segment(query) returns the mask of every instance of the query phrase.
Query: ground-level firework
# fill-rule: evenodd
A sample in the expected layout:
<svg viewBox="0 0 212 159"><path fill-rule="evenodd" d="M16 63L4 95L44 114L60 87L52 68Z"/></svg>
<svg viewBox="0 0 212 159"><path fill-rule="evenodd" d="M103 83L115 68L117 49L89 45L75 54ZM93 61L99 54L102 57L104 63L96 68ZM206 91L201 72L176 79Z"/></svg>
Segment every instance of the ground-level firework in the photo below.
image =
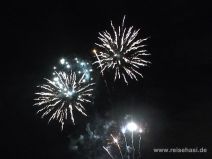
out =
<svg viewBox="0 0 212 159"><path fill-rule="evenodd" d="M110 134L110 137L108 138L108 142L106 146L103 146L103 148L108 154L111 159L140 159L141 157L141 141L142 133L144 132L143 128L139 125L132 121L130 121L120 128L120 130Z"/></svg>
<svg viewBox="0 0 212 159"><path fill-rule="evenodd" d="M82 114L86 116L85 108L84 105L92 102L93 91L93 87L94 83L92 82L92 78L90 73L93 70L87 66L89 64L84 62L79 62L76 58L76 64L72 64L72 65L63 58L60 61L60 65L63 65L58 71L58 67L54 67L53 77L50 79L45 78L46 82L44 84L37 86L41 89L40 92L35 93L38 97L35 98L36 103L34 104L38 109L38 113L42 113L42 118L49 115L49 122L54 119L61 123L61 127L63 130L64 121L70 119L75 124L73 112L75 108L77 110ZM76 67L76 65L80 65L80 67ZM79 68L75 70L74 68ZM89 69L85 69L88 67Z"/></svg>
<svg viewBox="0 0 212 159"><path fill-rule="evenodd" d="M78 158L106 159L110 158L115 159L133 159L133 155L135 159L141 158L142 154L141 153L141 148L142 136L146 131L147 125L142 122L136 122L132 119L130 115L126 115L124 119L122 118L120 121L108 120L97 117L94 121L86 125L86 133L81 134L77 137L70 136L70 150L78 154ZM83 152L87 152L84 155Z"/></svg>

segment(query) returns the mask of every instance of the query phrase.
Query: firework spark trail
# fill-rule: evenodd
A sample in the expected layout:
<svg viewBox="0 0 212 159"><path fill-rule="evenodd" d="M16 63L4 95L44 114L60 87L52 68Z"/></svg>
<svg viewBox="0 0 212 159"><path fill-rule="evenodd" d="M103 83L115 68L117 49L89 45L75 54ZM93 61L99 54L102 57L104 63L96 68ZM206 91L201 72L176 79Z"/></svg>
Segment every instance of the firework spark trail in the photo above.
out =
<svg viewBox="0 0 212 159"><path fill-rule="evenodd" d="M139 146L138 150L139 154L139 158L141 158L141 133L140 131L139 142Z"/></svg>
<svg viewBox="0 0 212 159"><path fill-rule="evenodd" d="M146 66L150 62L143 59L144 56L151 55L146 51L148 50L142 49L146 46L142 44L148 38L142 39L137 39L138 34L140 29L136 30L134 30L132 25L130 28L126 28L124 24L125 20L125 15L122 22L122 25L117 28L115 28L111 20L111 25L113 32L114 35L111 35L107 30L99 33L99 37L97 38L102 42L100 43L95 43L95 44L98 48L98 50L93 51L97 60L92 64L98 64L100 68L102 76L107 69L112 69L114 72L114 80L123 78L125 83L128 84L127 77L128 76L132 79L138 80L137 76L139 76L143 77L141 73L139 71L141 67Z"/></svg>
<svg viewBox="0 0 212 159"><path fill-rule="evenodd" d="M120 154L122 158L123 159L123 155L119 144L118 141L117 137L116 139L111 133L111 136L114 142L117 146L119 150Z"/></svg>
<svg viewBox="0 0 212 159"><path fill-rule="evenodd" d="M80 75L73 71L68 67L69 69L69 73L62 71L57 72L55 70L53 74L54 76L53 80L47 79L45 77L46 83L39 86L38 86L41 90L41 92L34 93L40 97L33 99L37 102L34 105L38 107L38 109L37 113L42 113L42 118L48 115L50 116L48 123L52 120L57 120L60 124L61 122L61 129L63 129L64 123L64 121L68 119L69 115L70 116L72 123L75 124L73 113L74 108L78 110L82 115L87 116L84 105L87 103L91 103L92 101L93 91L93 87L94 83L86 79L86 73L84 73Z"/></svg>
<svg viewBox="0 0 212 159"><path fill-rule="evenodd" d="M114 159L114 158L108 149L104 146L103 147L103 148L109 155L112 159Z"/></svg>
<svg viewBox="0 0 212 159"><path fill-rule="evenodd" d="M101 70L101 73L102 77L107 89L108 95L111 96L111 93L109 88L108 85L107 81L105 80L103 72ZM94 50L92 51L96 57L99 65L102 70L102 65L98 56L96 49L92 49ZM109 98L109 102L112 103L110 99Z"/></svg>
<svg viewBox="0 0 212 159"><path fill-rule="evenodd" d="M125 133L125 128L122 132L123 136L124 136L124 140L125 146L126 151L128 151L128 148L127 141ZM128 159L130 158L128 153Z"/></svg>
<svg viewBox="0 0 212 159"><path fill-rule="evenodd" d="M134 141L133 130L132 133L131 139L132 143L132 147L133 155L133 159L134 159L135 149L134 145Z"/></svg>

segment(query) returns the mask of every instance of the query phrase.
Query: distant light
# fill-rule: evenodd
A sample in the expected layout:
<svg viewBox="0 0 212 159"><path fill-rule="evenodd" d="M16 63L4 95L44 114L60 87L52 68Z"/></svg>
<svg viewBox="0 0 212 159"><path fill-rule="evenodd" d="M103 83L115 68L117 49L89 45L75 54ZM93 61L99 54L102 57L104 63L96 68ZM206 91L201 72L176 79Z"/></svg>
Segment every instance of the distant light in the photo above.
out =
<svg viewBox="0 0 212 159"><path fill-rule="evenodd" d="M78 71L79 74L81 74L81 71Z"/></svg>
<svg viewBox="0 0 212 159"><path fill-rule="evenodd" d="M55 73L52 74L55 75Z"/></svg>
<svg viewBox="0 0 212 159"><path fill-rule="evenodd" d="M91 72L94 70L92 69L88 70Z"/></svg>
<svg viewBox="0 0 212 159"><path fill-rule="evenodd" d="M127 124L127 129L132 132L137 130L138 126L135 124L137 123L131 122Z"/></svg>
<svg viewBox="0 0 212 159"><path fill-rule="evenodd" d="M55 70L56 68L54 65L53 69Z"/></svg>
<svg viewBox="0 0 212 159"><path fill-rule="evenodd" d="M63 57L60 61L60 62L62 65L65 64L65 59Z"/></svg>
<svg viewBox="0 0 212 159"><path fill-rule="evenodd" d="M83 81L83 83L87 81L84 79L83 79L82 83Z"/></svg>

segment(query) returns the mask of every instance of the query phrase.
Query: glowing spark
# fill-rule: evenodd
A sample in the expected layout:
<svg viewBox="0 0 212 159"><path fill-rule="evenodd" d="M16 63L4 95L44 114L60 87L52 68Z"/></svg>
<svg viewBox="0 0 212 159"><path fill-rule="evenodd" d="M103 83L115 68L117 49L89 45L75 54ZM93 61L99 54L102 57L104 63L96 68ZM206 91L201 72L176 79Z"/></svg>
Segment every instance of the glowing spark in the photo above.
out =
<svg viewBox="0 0 212 159"><path fill-rule="evenodd" d="M126 128L124 126L121 130L123 134L126 132Z"/></svg>
<svg viewBox="0 0 212 159"><path fill-rule="evenodd" d="M69 68L70 68L70 65L68 63L66 67Z"/></svg>
<svg viewBox="0 0 212 159"><path fill-rule="evenodd" d="M116 138L111 134L111 138L112 137L114 142L117 143L118 143L118 139Z"/></svg>
<svg viewBox="0 0 212 159"><path fill-rule="evenodd" d="M95 55L97 53L96 49L94 49L92 50Z"/></svg>
<svg viewBox="0 0 212 159"><path fill-rule="evenodd" d="M133 30L133 25L129 28L124 27L125 15L122 22L122 25L117 28L115 28L111 20L111 26L113 30L113 35L112 35L107 31L101 32L100 31L98 39L102 42L100 43L95 43L98 48L98 52L96 49L93 49L93 53L94 53L97 60L93 63L99 65L102 75L108 69L113 70L114 74L114 82L117 78L120 79L124 79L125 83L128 84L127 77L127 76L131 78L132 79L138 80L136 76L140 76L143 77L141 73L140 72L140 68L147 65L150 62L143 59L144 56L151 55L146 51L148 50L142 49L146 46L142 44L148 38L142 39L137 39L138 34L140 29L136 30Z"/></svg>
<svg viewBox="0 0 212 159"><path fill-rule="evenodd" d="M139 130L139 133L142 133L143 131L143 129L141 127Z"/></svg>
<svg viewBox="0 0 212 159"><path fill-rule="evenodd" d="M60 61L60 62L62 65L65 64L65 59L63 57Z"/></svg>

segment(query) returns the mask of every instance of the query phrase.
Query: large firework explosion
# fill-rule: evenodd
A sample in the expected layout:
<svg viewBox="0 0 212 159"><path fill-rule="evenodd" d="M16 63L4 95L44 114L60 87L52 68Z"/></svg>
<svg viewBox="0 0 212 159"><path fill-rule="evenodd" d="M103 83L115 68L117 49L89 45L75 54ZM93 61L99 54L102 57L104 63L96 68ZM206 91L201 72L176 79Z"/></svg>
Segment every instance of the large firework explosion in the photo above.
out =
<svg viewBox="0 0 212 159"><path fill-rule="evenodd" d="M148 39L146 38L142 39L138 39L138 34L140 29L134 29L133 26L126 28L124 24L125 20L125 15L122 22L122 25L117 28L115 28L111 20L111 26L113 31L113 35L107 31L108 30L99 33L99 37L97 38L102 42L100 43L95 43L98 49L94 49L93 52L95 54L96 60L93 64L98 64L98 66L101 70L102 76L106 70L113 70L114 74L114 81L117 79L124 79L125 83L128 84L128 80L129 76L132 79L138 80L138 76L143 77L141 72L140 71L141 67L145 66L149 63L151 62L148 61L143 59L144 56L150 55L144 48L143 42Z"/></svg>
<svg viewBox="0 0 212 159"><path fill-rule="evenodd" d="M60 61L59 71L55 65L54 67L53 78L52 80L45 78L46 83L38 86L41 90L40 92L34 93L39 96L33 100L37 101L34 105L38 107L38 113L42 113L42 118L49 115L49 122L54 119L61 123L61 127L63 130L64 120L71 118L74 125L73 109L77 109L80 113L86 116L84 104L92 102L93 91L93 87L94 83L93 84L91 74L92 70L90 66L89 68L89 64L83 61L79 61L76 57L75 62L71 64L63 58Z"/></svg>

